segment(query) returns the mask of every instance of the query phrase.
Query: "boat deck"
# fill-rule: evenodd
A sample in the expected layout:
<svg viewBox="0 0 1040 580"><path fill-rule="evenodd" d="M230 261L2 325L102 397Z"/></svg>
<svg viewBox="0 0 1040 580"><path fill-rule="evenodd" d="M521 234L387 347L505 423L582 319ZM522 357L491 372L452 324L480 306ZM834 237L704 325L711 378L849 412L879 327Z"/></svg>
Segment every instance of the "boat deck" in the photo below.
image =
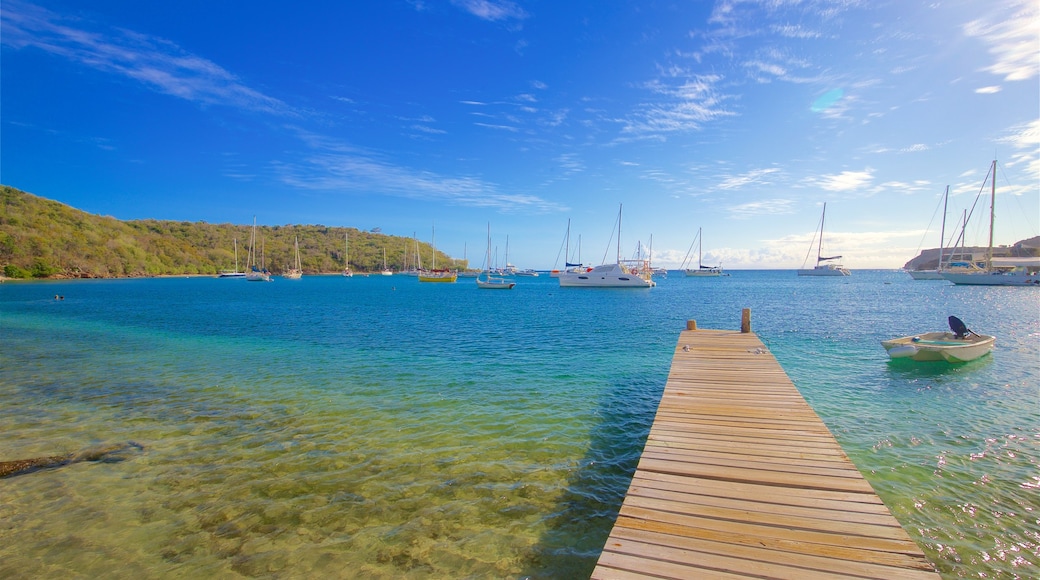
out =
<svg viewBox="0 0 1040 580"><path fill-rule="evenodd" d="M907 535L756 335L737 331L689 330L680 333L667 382L648 440L617 519L593 573L593 579L788 578L940 578L919 548Z"/></svg>

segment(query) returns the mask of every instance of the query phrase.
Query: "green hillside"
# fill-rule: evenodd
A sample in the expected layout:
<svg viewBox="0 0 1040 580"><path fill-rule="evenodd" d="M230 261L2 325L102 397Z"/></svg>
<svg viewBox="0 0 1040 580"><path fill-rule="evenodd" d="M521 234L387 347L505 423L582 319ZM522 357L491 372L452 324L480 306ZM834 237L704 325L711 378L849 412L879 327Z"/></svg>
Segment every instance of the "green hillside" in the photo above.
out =
<svg viewBox="0 0 1040 580"><path fill-rule="evenodd" d="M239 271L245 271L251 225L216 224L154 220L121 221L114 218L95 215L0 184L0 265L5 276L12 278L84 278L141 277L167 275L212 275L235 268L235 239L238 244ZM413 239L360 231L354 228L328 227L321 225L257 226L257 235L263 242L266 266L276 275L292 264L294 238L298 236L303 268L307 274L340 272L344 266L344 236L348 234L350 266L353 270L363 272L381 270L384 247L388 266L396 271L412 265L415 243ZM421 241L418 245L422 264L432 264L432 246ZM461 268L466 265L438 251L436 263Z"/></svg>

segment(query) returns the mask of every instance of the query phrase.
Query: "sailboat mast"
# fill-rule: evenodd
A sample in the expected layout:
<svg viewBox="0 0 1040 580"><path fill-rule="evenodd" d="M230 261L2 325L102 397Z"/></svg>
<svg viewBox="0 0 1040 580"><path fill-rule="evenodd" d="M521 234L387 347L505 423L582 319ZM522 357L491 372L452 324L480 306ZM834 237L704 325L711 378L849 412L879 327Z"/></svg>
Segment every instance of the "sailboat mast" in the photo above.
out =
<svg viewBox="0 0 1040 580"><path fill-rule="evenodd" d="M622 204L619 204L618 228L617 251L617 262L620 263L621 258L620 249L621 237L622 215Z"/></svg>
<svg viewBox="0 0 1040 580"><path fill-rule="evenodd" d="M989 240L987 253L986 266L987 271L991 270L993 247L994 224L995 218L995 191L996 169L996 160L992 161L991 176L991 210L990 221Z"/></svg>
<svg viewBox="0 0 1040 580"><path fill-rule="evenodd" d="M821 217L820 229L818 245L818 257L817 264L819 264L822 253L822 241L826 209L826 201L823 206L823 211Z"/></svg>
<svg viewBox="0 0 1040 580"><path fill-rule="evenodd" d="M943 248L945 241L945 224L947 212L949 185L947 185L944 196L944 208L941 232L938 264L936 270L940 271L942 270L943 252Z"/></svg>
<svg viewBox="0 0 1040 580"><path fill-rule="evenodd" d="M697 238L698 236L698 267L700 268L702 265L702 237L701 239L702 232L702 228L699 228Z"/></svg>
<svg viewBox="0 0 1040 580"><path fill-rule="evenodd" d="M568 268L569 254L569 246L570 226L571 220L568 218L568 222L565 239L565 250L564 254L565 258L565 264L564 268L565 272Z"/></svg>

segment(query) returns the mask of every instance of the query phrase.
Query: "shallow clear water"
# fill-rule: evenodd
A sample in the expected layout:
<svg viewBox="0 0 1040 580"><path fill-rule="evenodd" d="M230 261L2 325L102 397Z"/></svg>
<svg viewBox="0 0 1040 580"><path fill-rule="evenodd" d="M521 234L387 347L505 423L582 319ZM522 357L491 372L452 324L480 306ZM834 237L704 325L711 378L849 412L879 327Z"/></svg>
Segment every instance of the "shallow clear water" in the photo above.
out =
<svg viewBox="0 0 1040 580"><path fill-rule="evenodd" d="M679 332L691 318L702 328L737 328L743 307L751 307L754 329L907 530L946 577L1035 577L1040 563L1040 292L1029 288L972 288L911 279L901 272L856 272L848 279L811 279L785 272L738 272L721 279L664 278L653 290L560 289L550 277L521 278L513 291L483 292L465 278L455 285L421 284L414 278L314 276L265 284L206 278L0 284L0 461L73 452L92 445L134 441L142 444L102 462L85 462L0 480L0 577L57 577L101 575L263 577L479 578L496 577L575 578L589 575L613 522L653 418ZM999 340L992 355L968 364L889 362L879 340L944 327L949 313Z"/></svg>

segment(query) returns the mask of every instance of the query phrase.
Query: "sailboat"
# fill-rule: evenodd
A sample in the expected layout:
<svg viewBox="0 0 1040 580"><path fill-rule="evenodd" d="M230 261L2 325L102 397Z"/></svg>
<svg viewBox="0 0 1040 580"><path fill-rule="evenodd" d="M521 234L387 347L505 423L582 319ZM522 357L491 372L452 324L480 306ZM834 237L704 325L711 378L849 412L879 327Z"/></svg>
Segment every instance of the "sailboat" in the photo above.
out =
<svg viewBox="0 0 1040 580"><path fill-rule="evenodd" d="M420 269L418 276L420 282L432 282L455 283L457 280L457 272L449 269L437 269L436 264L436 260L435 229L434 231L431 245L433 250L432 268L428 270Z"/></svg>
<svg viewBox="0 0 1040 580"><path fill-rule="evenodd" d="M251 236L248 259L249 269L246 273L246 281L271 281L271 276L264 266L263 261L263 251L262 246L258 260L256 248L256 219L254 215L254 219Z"/></svg>
<svg viewBox="0 0 1040 580"><path fill-rule="evenodd" d="M284 278L291 279L300 279L302 276L302 268L299 250L298 237L296 236L294 245L295 257L294 266L288 269L283 275Z"/></svg>
<svg viewBox="0 0 1040 580"><path fill-rule="evenodd" d="M563 271L567 271L573 268L583 268L580 262L580 236L579 234L578 249L578 263L569 263L569 251L570 229L571 222L569 218L564 239L562 251L563 251L565 265ZM555 268L555 266L550 272L550 277L557 278L561 275L561 270ZM559 259L559 254L557 257L557 264Z"/></svg>
<svg viewBox="0 0 1040 580"><path fill-rule="evenodd" d="M693 242L697 245L698 253L698 268L694 269L685 267L689 257L690 251L692 251L693 244L687 254L681 267L685 272L685 276L690 277L713 277L728 276L728 274L724 274L721 265L715 266L704 266L702 263L702 229L698 227L698 233Z"/></svg>
<svg viewBox="0 0 1040 580"><path fill-rule="evenodd" d="M907 270L907 273L915 280L943 280L941 273L943 266L943 252L945 241L945 224L949 192L949 186L947 185L944 195L943 208L943 217L940 238L939 255L936 269Z"/></svg>
<svg viewBox="0 0 1040 580"><path fill-rule="evenodd" d="M513 280L503 277L491 275L491 247L490 224L488 224L487 249L485 266L482 272L476 279L477 287L483 289L512 289L517 284Z"/></svg>
<svg viewBox="0 0 1040 580"><path fill-rule="evenodd" d="M1040 287L1040 258L993 258L993 248L995 213L995 188L997 161L993 160L988 178L991 184L991 198L989 232L989 239L985 263L982 269L970 263L970 271L946 271L942 273L943 278L958 285L1017 286L1031 286Z"/></svg>
<svg viewBox="0 0 1040 580"><path fill-rule="evenodd" d="M386 276L393 276L393 271L388 268L386 261L386 252L384 247L382 251L383 253L383 264L381 272L381 275Z"/></svg>
<svg viewBox="0 0 1040 580"><path fill-rule="evenodd" d="M466 269L458 272L458 277L469 278L477 278L481 275L481 270L477 269L473 269L469 268L469 264L467 256L467 246L468 245L464 244L464 253L463 262L467 265Z"/></svg>
<svg viewBox="0 0 1040 580"><path fill-rule="evenodd" d="M348 233L345 232L345 242L344 265L344 269L342 273L343 277L353 277L353 273L349 266L348 247Z"/></svg>
<svg viewBox="0 0 1040 580"><path fill-rule="evenodd" d="M657 285L651 278L652 272L649 259L621 260L620 247L622 207L620 206L617 220L618 232L617 252L615 262L603 264L590 269L569 270L559 273L558 278L560 287L594 287L617 288L650 288Z"/></svg>
<svg viewBox="0 0 1040 580"><path fill-rule="evenodd" d="M850 276L850 271L840 264L832 263L828 262L842 258L842 256L837 256L825 257L821 256L823 233L826 209L826 203L824 203L821 218L819 230L819 235L817 247L817 258L816 267L809 269L804 268L797 270L797 276Z"/></svg>
<svg viewBox="0 0 1040 580"><path fill-rule="evenodd" d="M239 271L239 265L237 249L237 238L234 238L235 267L234 271L222 271L217 277L224 278L243 278L247 275L243 272Z"/></svg>

